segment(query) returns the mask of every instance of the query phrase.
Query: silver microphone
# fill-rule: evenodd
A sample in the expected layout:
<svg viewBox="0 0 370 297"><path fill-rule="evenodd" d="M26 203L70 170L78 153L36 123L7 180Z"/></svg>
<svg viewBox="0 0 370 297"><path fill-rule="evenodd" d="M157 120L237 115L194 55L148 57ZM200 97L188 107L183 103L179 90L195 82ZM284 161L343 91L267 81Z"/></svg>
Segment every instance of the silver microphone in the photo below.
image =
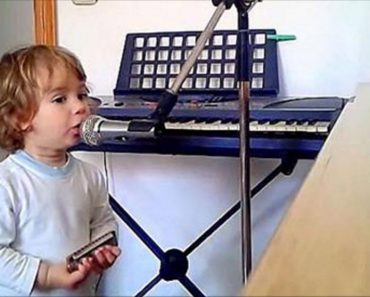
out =
<svg viewBox="0 0 370 297"><path fill-rule="evenodd" d="M145 120L134 120L130 121L112 120L96 115L90 115L80 126L80 134L83 142L89 145L96 146L101 144L106 140L119 140L124 141L130 138L155 138L155 128L152 122Z"/></svg>

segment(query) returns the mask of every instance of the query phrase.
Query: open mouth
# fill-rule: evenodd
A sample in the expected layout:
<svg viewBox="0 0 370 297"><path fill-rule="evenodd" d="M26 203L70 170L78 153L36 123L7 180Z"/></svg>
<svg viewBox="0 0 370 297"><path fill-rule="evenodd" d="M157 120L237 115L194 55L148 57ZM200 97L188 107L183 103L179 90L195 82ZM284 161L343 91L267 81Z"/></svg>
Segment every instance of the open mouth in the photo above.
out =
<svg viewBox="0 0 370 297"><path fill-rule="evenodd" d="M74 134L80 134L80 129L81 123L77 124L73 126L72 126L71 130L72 130Z"/></svg>

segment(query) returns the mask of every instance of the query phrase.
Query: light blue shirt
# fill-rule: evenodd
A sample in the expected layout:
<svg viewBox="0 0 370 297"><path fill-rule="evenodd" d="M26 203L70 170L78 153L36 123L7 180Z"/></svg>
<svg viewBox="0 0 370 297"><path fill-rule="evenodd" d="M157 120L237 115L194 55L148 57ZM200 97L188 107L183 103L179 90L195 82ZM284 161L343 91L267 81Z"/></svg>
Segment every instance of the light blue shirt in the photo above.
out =
<svg viewBox="0 0 370 297"><path fill-rule="evenodd" d="M41 260L53 263L64 263L66 256L105 232L117 229L115 219L108 202L108 197L104 177L97 168L70 155L65 165L61 167L53 167L37 161L23 151L17 151L0 163L0 296L32 295L63 296L90 296L94 294L94 281L91 277L78 290L55 290L47 292L41 292L33 289L39 265Z"/></svg>

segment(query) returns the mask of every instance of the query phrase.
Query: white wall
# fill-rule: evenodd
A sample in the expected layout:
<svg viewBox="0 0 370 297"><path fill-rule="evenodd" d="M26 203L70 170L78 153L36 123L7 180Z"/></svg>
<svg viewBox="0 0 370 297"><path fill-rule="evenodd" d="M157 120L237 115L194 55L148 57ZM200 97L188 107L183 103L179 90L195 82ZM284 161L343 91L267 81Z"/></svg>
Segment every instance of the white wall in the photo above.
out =
<svg viewBox="0 0 370 297"><path fill-rule="evenodd" d="M219 158L192 156L171 156L120 154L108 154L110 189L120 202L153 237L164 250L175 247L183 249L239 199L239 168L237 158ZM280 34L295 34L298 40L279 44L281 94L296 96L332 95L349 96L354 95L357 83L370 80L370 42L368 36L370 13L370 1L272 1L264 0L251 11L251 28L276 28ZM95 95L112 94L117 75L126 33L131 32L202 30L205 26L214 10L211 1L120 1L99 0L95 6L74 6L71 1L59 0L58 5L58 35L60 44L69 48L80 57L85 67ZM238 214L206 243L190 257L190 277L208 295L232 296L237 294L241 287L240 222ZM280 177L260 194L253 203L254 261L258 260L287 206L301 184L312 163L308 161L301 161L292 177ZM121 236L120 243L124 251L119 263L107 275L102 284L103 293L111 295L133 295L158 273L158 262L144 246L121 224ZM178 296L187 294L177 282L163 283L149 294L156 296ZM275 165L276 161L252 160L252 180L254 184ZM217 29L236 29L236 15L234 9L226 12ZM79 153L81 157L104 168L102 154Z"/></svg>
<svg viewBox="0 0 370 297"><path fill-rule="evenodd" d="M370 19L370 1L273 1L265 0L254 7L250 14L250 28L276 28L280 34L296 34L297 41L279 43L280 50L282 89L282 95L338 95L349 96L354 94L357 83L370 80L370 39L367 38ZM199 1L154 1L131 1L99 0L95 6L74 6L71 1L58 1L58 15L59 23L58 32L60 44L68 47L80 56L92 83L96 94L111 94L115 83L126 33L133 32L203 30L214 10L210 0ZM236 17L235 8L225 12L217 29L236 29Z"/></svg>

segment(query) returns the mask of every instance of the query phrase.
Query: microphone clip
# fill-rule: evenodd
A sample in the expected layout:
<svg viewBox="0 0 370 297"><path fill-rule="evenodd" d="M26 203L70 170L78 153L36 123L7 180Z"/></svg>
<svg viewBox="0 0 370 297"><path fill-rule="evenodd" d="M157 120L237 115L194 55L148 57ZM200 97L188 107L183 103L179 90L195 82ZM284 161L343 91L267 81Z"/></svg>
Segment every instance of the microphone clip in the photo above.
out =
<svg viewBox="0 0 370 297"><path fill-rule="evenodd" d="M152 137L156 137L164 127L164 124L157 120L159 119L135 119L130 121L128 126L128 130L132 136L137 136L135 137L140 138L140 136L148 134L152 136Z"/></svg>

